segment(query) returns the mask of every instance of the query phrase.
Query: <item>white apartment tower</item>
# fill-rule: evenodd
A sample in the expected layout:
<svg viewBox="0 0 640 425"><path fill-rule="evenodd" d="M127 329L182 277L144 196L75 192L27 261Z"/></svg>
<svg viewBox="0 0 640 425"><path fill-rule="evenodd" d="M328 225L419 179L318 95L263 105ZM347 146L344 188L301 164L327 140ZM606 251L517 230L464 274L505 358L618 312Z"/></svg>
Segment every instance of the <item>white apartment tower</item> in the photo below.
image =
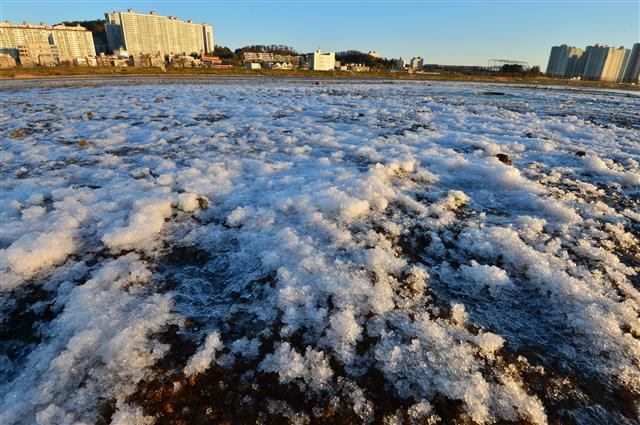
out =
<svg viewBox="0 0 640 425"><path fill-rule="evenodd" d="M106 28L108 48L112 51L123 46L131 55L147 54L175 55L197 53L203 50L207 52L213 51L214 41L213 28L206 23L200 24L193 23L191 20L183 21L175 17L157 15L154 11L147 14L134 12L130 9L125 12L112 12L104 14L107 21Z"/></svg>
<svg viewBox="0 0 640 425"><path fill-rule="evenodd" d="M205 47L204 49L205 53L210 53L214 51L214 38L213 29L210 25L206 24L203 24L203 30Z"/></svg>
<svg viewBox="0 0 640 425"><path fill-rule="evenodd" d="M10 54L14 57L17 57L19 48L27 49L31 46L42 46L46 44L52 45L57 52L60 60L71 60L77 58L91 57L96 55L92 34L87 29L80 26L70 26L60 25L48 26L43 23L36 25L27 23L19 24L15 24L7 21L0 23L0 52Z"/></svg>
<svg viewBox="0 0 640 425"><path fill-rule="evenodd" d="M424 64L424 60L420 57L413 57L410 62L410 68L414 70L422 70Z"/></svg>
<svg viewBox="0 0 640 425"><path fill-rule="evenodd" d="M309 68L312 70L329 71L334 70L335 66L335 52L323 53L319 50L316 51L308 55L309 59Z"/></svg>

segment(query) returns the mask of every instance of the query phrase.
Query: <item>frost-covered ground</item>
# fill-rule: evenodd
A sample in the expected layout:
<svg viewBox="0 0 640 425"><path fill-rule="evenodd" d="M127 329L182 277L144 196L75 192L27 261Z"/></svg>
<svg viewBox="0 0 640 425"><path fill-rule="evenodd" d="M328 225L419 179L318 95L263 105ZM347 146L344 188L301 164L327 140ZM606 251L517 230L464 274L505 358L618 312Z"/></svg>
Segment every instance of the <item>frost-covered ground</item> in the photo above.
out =
<svg viewBox="0 0 640 425"><path fill-rule="evenodd" d="M0 422L4 424L123 424L240 422L251 423L525 423L634 424L640 414L640 97L634 94L436 83L326 83L232 80L222 84L145 84L3 90L0 120L1 165Z"/></svg>

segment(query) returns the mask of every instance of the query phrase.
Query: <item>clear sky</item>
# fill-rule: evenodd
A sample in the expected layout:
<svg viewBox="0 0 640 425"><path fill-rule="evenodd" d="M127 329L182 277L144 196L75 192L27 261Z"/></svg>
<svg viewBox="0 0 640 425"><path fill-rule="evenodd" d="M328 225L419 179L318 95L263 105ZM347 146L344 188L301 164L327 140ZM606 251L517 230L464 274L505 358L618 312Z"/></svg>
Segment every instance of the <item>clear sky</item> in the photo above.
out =
<svg viewBox="0 0 640 425"><path fill-rule="evenodd" d="M226 1L204 0L167 1L17 0L0 0L1 19L16 22L25 21L52 24L65 20L81 20L104 19L104 11L132 9L143 12L154 10L159 14L172 15L198 22L206 21L214 26L215 43L234 49L249 44L285 44L304 52L315 50L336 51L352 49L364 51L375 50L385 57L422 56L426 63L486 65L489 58L502 58L528 61L545 69L550 46L565 43L581 47L598 42L630 48L632 44L640 41L640 0L564 0L470 0L348 1L326 0Z"/></svg>

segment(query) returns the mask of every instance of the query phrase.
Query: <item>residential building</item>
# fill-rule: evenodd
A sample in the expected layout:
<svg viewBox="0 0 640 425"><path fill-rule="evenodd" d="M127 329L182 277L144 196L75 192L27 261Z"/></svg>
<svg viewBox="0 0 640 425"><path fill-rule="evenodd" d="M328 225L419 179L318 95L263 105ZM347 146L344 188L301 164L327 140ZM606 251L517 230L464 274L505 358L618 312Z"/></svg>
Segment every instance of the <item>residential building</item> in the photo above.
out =
<svg viewBox="0 0 640 425"><path fill-rule="evenodd" d="M393 63L395 68L400 69L404 69L406 65L406 59L403 57L401 57L397 59L394 59Z"/></svg>
<svg viewBox="0 0 640 425"><path fill-rule="evenodd" d="M315 51L315 52L308 54L308 63L309 69L313 70L328 71L334 70L335 64L335 52L323 53L319 50Z"/></svg>
<svg viewBox="0 0 640 425"><path fill-rule="evenodd" d="M627 50L623 47L615 48L600 44L593 46L588 46L585 51L585 57L584 70L582 74L583 78L592 80L611 81L617 81L620 77L620 70L624 65L625 56L629 57Z"/></svg>
<svg viewBox="0 0 640 425"><path fill-rule="evenodd" d="M368 52L368 55L374 58L380 58L380 56L377 51L373 50Z"/></svg>
<svg viewBox="0 0 640 425"><path fill-rule="evenodd" d="M274 65L280 64L280 70L283 64L289 64L293 70L299 63L299 57L296 55L288 55L276 54L268 52L242 52L243 62L252 62L261 64L262 67L270 68L274 68Z"/></svg>
<svg viewBox="0 0 640 425"><path fill-rule="evenodd" d="M213 29L211 25L205 23L201 25L204 36L204 53L213 53L215 49Z"/></svg>
<svg viewBox="0 0 640 425"><path fill-rule="evenodd" d="M50 43L56 45L60 56L60 60L71 60L79 58L95 57L96 53L93 37L90 31L79 25L72 27L61 25L55 25L51 28Z"/></svg>
<svg viewBox="0 0 640 425"><path fill-rule="evenodd" d="M579 56L578 54L569 57L567 61L566 71L565 69L564 77L568 78L572 78L577 77L582 75L584 68L585 61L586 57L581 49L577 49L580 50Z"/></svg>
<svg viewBox="0 0 640 425"><path fill-rule="evenodd" d="M102 53L106 54L108 51L108 46L105 38L98 36L94 33L93 36L94 45L96 53L96 55L98 55Z"/></svg>
<svg viewBox="0 0 640 425"><path fill-rule="evenodd" d="M8 21L0 23L0 52L10 54L15 58L19 57L18 46L28 49L32 46L39 46L31 48L37 50L47 50L44 45L47 44L55 46L56 53L60 60L72 61L77 58L95 57L96 53L92 33L79 25L73 27L62 25L47 26L43 23L36 25L25 22L21 24L13 24Z"/></svg>
<svg viewBox="0 0 640 425"><path fill-rule="evenodd" d="M214 56L201 55L200 59L203 63L203 65L208 67L212 67L216 65L220 65L223 63L221 58Z"/></svg>
<svg viewBox="0 0 640 425"><path fill-rule="evenodd" d="M52 45L48 43L32 43L25 45L21 45L17 47L18 53L18 59L22 67L45 66L54 66L59 63L60 58L59 53L55 45Z"/></svg>
<svg viewBox="0 0 640 425"><path fill-rule="evenodd" d="M12 68L16 66L16 62L14 57L7 53L0 53L0 68Z"/></svg>
<svg viewBox="0 0 640 425"><path fill-rule="evenodd" d="M114 55L109 56L104 54L105 53L100 53L97 57L96 55L96 60L97 66L112 66L112 60L116 59L118 58Z"/></svg>
<svg viewBox="0 0 640 425"><path fill-rule="evenodd" d="M618 48L610 48L600 81L605 81L614 82L621 81L626 67L626 62L629 56L630 51L622 46Z"/></svg>
<svg viewBox="0 0 640 425"><path fill-rule="evenodd" d="M366 64L358 63L348 63L350 64L346 64L346 69L353 72L366 72L370 71L370 67L365 65Z"/></svg>
<svg viewBox="0 0 640 425"><path fill-rule="evenodd" d="M273 62L275 61L273 53L261 52L243 52L242 55L244 61L257 62Z"/></svg>
<svg viewBox="0 0 640 425"><path fill-rule="evenodd" d="M272 64L271 68L275 70L290 70L294 69L294 65L288 62L276 62Z"/></svg>
<svg viewBox="0 0 640 425"><path fill-rule="evenodd" d="M165 62L164 57L157 54L154 55L150 54L137 54L139 55L134 55L130 58L132 66L141 67L154 67L165 68Z"/></svg>
<svg viewBox="0 0 640 425"><path fill-rule="evenodd" d="M635 43L628 58L622 81L628 83L640 83L640 43Z"/></svg>
<svg viewBox="0 0 640 425"><path fill-rule="evenodd" d="M423 58L419 57L413 57L410 62L410 68L413 70L422 70L423 66L424 66L424 62Z"/></svg>
<svg viewBox="0 0 640 425"><path fill-rule="evenodd" d="M623 81L627 66L628 67L631 50L629 49L624 49L624 52L623 57L621 61L621 65L619 68L618 74L616 80L617 82L621 82Z"/></svg>
<svg viewBox="0 0 640 425"><path fill-rule="evenodd" d="M299 55L285 55L275 54L274 56L274 60L276 63L285 64L290 64L292 69L298 68L300 64L301 58Z"/></svg>
<svg viewBox="0 0 640 425"><path fill-rule="evenodd" d="M584 53L582 49L564 44L559 46L553 46L549 58L548 64L546 70L546 74L558 77L573 76L568 74L574 73L580 59Z"/></svg>
<svg viewBox="0 0 640 425"><path fill-rule="evenodd" d="M107 22L105 26L108 48L112 51L118 48L122 47L133 55L142 54L158 54L165 56L187 55L203 51L208 52L213 51L214 41L212 27L206 23L200 24L193 23L191 20L183 21L175 17L157 15L154 11L147 14L134 12L131 8L124 12L111 12L105 14Z"/></svg>
<svg viewBox="0 0 640 425"><path fill-rule="evenodd" d="M13 24L8 21L0 23L0 52L10 54L14 59L18 59L18 46L49 44L49 32L46 25L42 23L39 25L35 25L25 22L22 24Z"/></svg>
<svg viewBox="0 0 640 425"><path fill-rule="evenodd" d="M193 57L189 55L180 55L171 57L170 64L172 67L185 68L189 68L198 67L202 66L202 61Z"/></svg>

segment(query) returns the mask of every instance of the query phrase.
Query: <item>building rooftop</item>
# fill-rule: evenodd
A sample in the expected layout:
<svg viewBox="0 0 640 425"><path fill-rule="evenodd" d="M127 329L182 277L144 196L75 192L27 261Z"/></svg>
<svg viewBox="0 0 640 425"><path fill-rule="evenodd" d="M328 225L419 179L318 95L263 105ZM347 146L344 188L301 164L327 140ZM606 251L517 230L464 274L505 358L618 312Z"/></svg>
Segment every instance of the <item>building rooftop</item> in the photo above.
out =
<svg viewBox="0 0 640 425"><path fill-rule="evenodd" d="M5 21L0 23L0 27L5 28L12 28L35 29L60 30L77 31L90 31L78 24L75 26L68 26L63 24L47 25L42 22L39 24L32 24L25 21L21 24L14 24L9 21Z"/></svg>

